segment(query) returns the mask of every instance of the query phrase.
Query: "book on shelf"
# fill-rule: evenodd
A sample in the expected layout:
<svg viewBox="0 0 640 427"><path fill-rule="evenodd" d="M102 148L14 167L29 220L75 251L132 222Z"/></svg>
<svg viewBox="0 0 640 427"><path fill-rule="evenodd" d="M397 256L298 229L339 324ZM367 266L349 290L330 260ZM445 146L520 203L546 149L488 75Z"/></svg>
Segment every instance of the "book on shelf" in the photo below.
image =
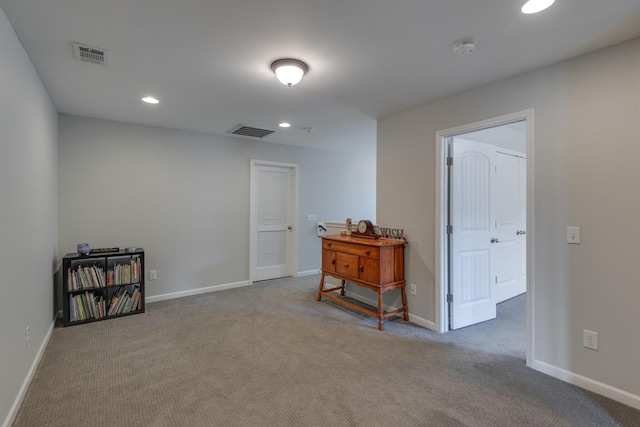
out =
<svg viewBox="0 0 640 427"><path fill-rule="evenodd" d="M104 317L105 307L105 303L104 299L101 295L95 296L93 292L84 292L84 293L73 295L69 295L69 321L71 322L92 319L99 319Z"/></svg>
<svg viewBox="0 0 640 427"><path fill-rule="evenodd" d="M108 311L108 315L125 314L136 310L140 308L140 291L138 287L136 287L129 293L124 286L122 287L112 296Z"/></svg>
<svg viewBox="0 0 640 427"><path fill-rule="evenodd" d="M128 263L120 263L114 264L112 270L107 271L107 286L121 285L139 283L142 276L140 256L132 256Z"/></svg>
<svg viewBox="0 0 640 427"><path fill-rule="evenodd" d="M67 289L70 291L95 288L100 288L105 286L104 273L102 267L98 265L80 267L75 270L73 270L70 266L67 271Z"/></svg>

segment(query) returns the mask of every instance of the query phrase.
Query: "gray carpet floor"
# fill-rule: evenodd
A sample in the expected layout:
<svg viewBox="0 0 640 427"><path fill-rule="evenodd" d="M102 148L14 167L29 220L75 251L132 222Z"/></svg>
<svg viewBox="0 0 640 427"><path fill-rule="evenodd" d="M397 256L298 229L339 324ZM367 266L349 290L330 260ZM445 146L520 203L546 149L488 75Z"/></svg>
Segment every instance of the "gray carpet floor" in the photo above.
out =
<svg viewBox="0 0 640 427"><path fill-rule="evenodd" d="M438 334L396 318L386 322L385 332L376 330L376 320L328 301L316 302L318 276L262 282L253 286L147 304L147 313L67 328L56 328L13 426L380 426L640 426L640 411L536 372L525 366L525 298L521 296L499 305L498 319L446 334Z"/></svg>

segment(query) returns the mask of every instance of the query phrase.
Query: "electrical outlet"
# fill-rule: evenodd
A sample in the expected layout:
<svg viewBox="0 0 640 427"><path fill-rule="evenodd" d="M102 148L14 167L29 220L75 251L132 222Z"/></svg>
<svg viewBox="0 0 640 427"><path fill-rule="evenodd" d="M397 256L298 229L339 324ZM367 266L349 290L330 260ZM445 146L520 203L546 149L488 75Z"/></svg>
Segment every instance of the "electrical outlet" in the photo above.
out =
<svg viewBox="0 0 640 427"><path fill-rule="evenodd" d="M417 289L415 284L411 284L410 287L410 291L411 295L417 295Z"/></svg>
<svg viewBox="0 0 640 427"><path fill-rule="evenodd" d="M27 326L26 331L26 347L28 347L30 343L30 326Z"/></svg>
<svg viewBox="0 0 640 427"><path fill-rule="evenodd" d="M157 270L150 270L149 273L149 280L156 280L157 278Z"/></svg>
<svg viewBox="0 0 640 427"><path fill-rule="evenodd" d="M594 350L598 350L598 333L596 332L591 331L587 330L583 330L583 344L585 348L593 349Z"/></svg>

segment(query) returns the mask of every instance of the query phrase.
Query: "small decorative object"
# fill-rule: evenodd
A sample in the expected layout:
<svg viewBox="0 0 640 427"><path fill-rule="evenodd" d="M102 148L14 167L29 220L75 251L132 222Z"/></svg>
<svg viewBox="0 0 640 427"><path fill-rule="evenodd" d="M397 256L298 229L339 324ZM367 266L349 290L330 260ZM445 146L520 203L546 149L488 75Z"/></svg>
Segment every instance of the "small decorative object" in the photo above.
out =
<svg viewBox="0 0 640 427"><path fill-rule="evenodd" d="M351 236L352 232L352 220L351 218L347 218L346 221L346 234L347 236Z"/></svg>
<svg viewBox="0 0 640 427"><path fill-rule="evenodd" d="M92 247L91 252L95 254L98 253L102 253L117 252L121 251L119 247L113 248L114 247L110 248L93 248Z"/></svg>
<svg viewBox="0 0 640 427"><path fill-rule="evenodd" d="M372 222L369 220L360 220L357 225L357 230L352 234L358 237L363 237L377 239L380 237L375 231Z"/></svg>
<svg viewBox="0 0 640 427"><path fill-rule="evenodd" d="M89 244L85 243L81 243L77 245L77 253L81 255L89 255L91 251Z"/></svg>
<svg viewBox="0 0 640 427"><path fill-rule="evenodd" d="M383 228L379 228L379 233L382 237L386 239L401 240L407 241L407 239L404 233L404 229Z"/></svg>
<svg viewBox="0 0 640 427"><path fill-rule="evenodd" d="M138 249L135 247L127 247L126 249L125 247L125 252L136 252Z"/></svg>

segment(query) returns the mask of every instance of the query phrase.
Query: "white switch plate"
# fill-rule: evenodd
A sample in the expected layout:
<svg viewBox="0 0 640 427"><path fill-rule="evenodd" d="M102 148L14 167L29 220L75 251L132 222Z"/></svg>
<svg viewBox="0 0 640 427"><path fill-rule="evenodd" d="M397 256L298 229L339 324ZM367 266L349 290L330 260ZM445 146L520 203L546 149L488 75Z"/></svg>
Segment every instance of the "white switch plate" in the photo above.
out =
<svg viewBox="0 0 640 427"><path fill-rule="evenodd" d="M157 278L157 270L150 270L149 273L149 280L156 280Z"/></svg>
<svg viewBox="0 0 640 427"><path fill-rule="evenodd" d="M567 243L572 244L579 244L581 243L580 234L580 227L569 226L566 228L567 236Z"/></svg>
<svg viewBox="0 0 640 427"><path fill-rule="evenodd" d="M307 217L307 221L317 221L317 214L308 214Z"/></svg>

